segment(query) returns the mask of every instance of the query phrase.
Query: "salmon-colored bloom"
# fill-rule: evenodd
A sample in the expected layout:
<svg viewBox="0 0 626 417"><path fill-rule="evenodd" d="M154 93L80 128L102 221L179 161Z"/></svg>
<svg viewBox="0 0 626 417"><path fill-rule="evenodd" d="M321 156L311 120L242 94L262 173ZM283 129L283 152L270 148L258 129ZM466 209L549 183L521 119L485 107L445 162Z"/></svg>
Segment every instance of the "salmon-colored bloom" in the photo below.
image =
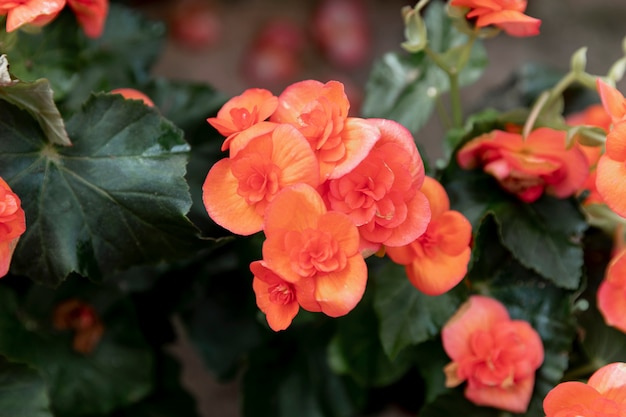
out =
<svg viewBox="0 0 626 417"><path fill-rule="evenodd" d="M424 166L411 133L397 122L381 119L369 119L370 123L378 128L381 134L380 138L361 163L345 175L328 181L324 186L323 195L331 209L348 214L359 228L361 236L361 250L367 253L374 253L382 246L403 246L414 240L424 232L430 219L430 211L426 197L420 190L424 179Z"/></svg>
<svg viewBox="0 0 626 417"><path fill-rule="evenodd" d="M453 387L467 381L465 396L474 403L481 406L489 406L517 413L526 412L533 390L536 371L544 360L544 350L540 335L524 320L511 320L507 310L499 301L485 296L472 295L459 309L442 328L442 339L444 348L452 362L445 367L446 379L446 386Z"/></svg>
<svg viewBox="0 0 626 417"><path fill-rule="evenodd" d="M104 332L104 326L96 311L92 306L85 302L77 299L68 299L61 303L55 308L52 319L54 328L58 330L70 330L75 331L72 346L75 351L86 355L92 352L98 344Z"/></svg>
<svg viewBox="0 0 626 417"><path fill-rule="evenodd" d="M122 95L125 99L140 100L144 102L144 104L150 107L154 107L154 103L147 95L142 92L135 89L129 88L120 88L111 90L110 94L118 94Z"/></svg>
<svg viewBox="0 0 626 417"><path fill-rule="evenodd" d="M6 26L6 31L11 32L26 24L41 26L45 25L51 21L56 17L66 4L66 0L0 0L0 15L7 15Z"/></svg>
<svg viewBox="0 0 626 417"><path fill-rule="evenodd" d="M78 22L87 36L91 38L97 38L101 36L103 32L109 8L109 0L67 0L68 4L75 14Z"/></svg>
<svg viewBox="0 0 626 417"><path fill-rule="evenodd" d="M563 382L552 389L544 398L543 407L546 417L611 417L626 416L626 363L618 362L605 365L592 374L587 383L572 381Z"/></svg>
<svg viewBox="0 0 626 417"><path fill-rule="evenodd" d="M20 237L26 231L25 215L24 211L21 207L21 202L18 196L12 191L7 183L0 177L0 277L4 276L8 273L12 257Z"/></svg>
<svg viewBox="0 0 626 417"><path fill-rule="evenodd" d="M519 37L524 37L538 35L541 20L528 16L524 14L527 6L527 0L450 0L450 6L455 7L467 8L466 19L475 20L475 27L480 28L490 26L494 26L504 30L508 35Z"/></svg>
<svg viewBox="0 0 626 417"><path fill-rule="evenodd" d="M576 141L576 146L578 146L586 157L590 168L590 172L580 191L585 191L587 194L583 203L586 205L593 204L601 204L605 202L597 190L596 185L596 181L597 173L596 168L603 151L603 147L599 146L585 146ZM608 133L612 122L610 117L601 104L593 104L582 111L571 115L567 117L566 121L569 125L576 126L582 125L599 127Z"/></svg>
<svg viewBox="0 0 626 417"><path fill-rule="evenodd" d="M252 88L245 91L240 95L232 98L225 103L218 112L216 117L207 118L207 122L226 138L222 146L223 151L228 149L233 138L237 134L260 122L267 120L274 112L278 105L278 98L272 94L269 90L257 88Z"/></svg>
<svg viewBox="0 0 626 417"><path fill-rule="evenodd" d="M540 128L533 131L524 139L521 134L495 130L473 139L464 145L457 155L457 161L462 168L471 169L482 167L484 171L495 177L504 189L516 195L522 200L529 203L535 201L544 193L560 198L569 197L579 190L587 177L589 169L585 155L576 146L566 150L566 132L547 128Z"/></svg>
<svg viewBox="0 0 626 417"><path fill-rule="evenodd" d="M365 158L380 136L378 129L366 120L360 118L348 117L349 102L345 93L343 84L337 81L330 81L325 84L314 80L306 80L289 85L279 96L279 104L275 113L271 116L270 120L279 123L288 123L297 127L308 140L319 161L320 167L320 176L322 180L341 177L353 169Z"/></svg>
<svg viewBox="0 0 626 417"><path fill-rule="evenodd" d="M299 306L296 295L295 285L283 279L278 275L269 269L263 261L255 261L250 264L250 269L254 275L253 284L253 289L255 293L257 306L266 316L267 321L272 330L277 331L286 329L290 324L299 311Z"/></svg>
<svg viewBox="0 0 626 417"><path fill-rule="evenodd" d="M440 295L457 285L465 276L470 258L471 224L461 213L450 209L449 199L445 190L441 184L431 177L426 177L421 191L426 195L430 205L432 217L427 229L421 236L407 245L399 247L386 247L386 253L395 262L405 266L408 278L415 287L427 295Z"/></svg>
<svg viewBox="0 0 626 417"><path fill-rule="evenodd" d="M607 324L616 328L626 333L626 249L621 249L611 260L607 268L604 279L600 285L597 294L597 298L598 308L603 316Z"/></svg>
<svg viewBox="0 0 626 417"><path fill-rule="evenodd" d="M596 187L599 193L609 207L622 217L626 217L626 170L626 101L619 91L598 79L597 86L604 108L611 117L613 125L612 130L607 134L605 152L600 158L597 169Z"/></svg>
<svg viewBox="0 0 626 417"><path fill-rule="evenodd" d="M328 211L321 197L315 189L305 184L297 184L281 190L268 206L265 215L265 233L267 238L263 245L263 258L268 267L286 281L300 285L314 285L315 291L312 299L308 296L298 300L301 306L310 311L321 311L330 316L335 317L344 315L353 309L363 296L367 279L367 268L364 259L359 251L359 233L351 219L343 213Z"/></svg>
<svg viewBox="0 0 626 417"><path fill-rule="evenodd" d="M248 135L246 142L241 144L241 149L229 158L224 158L213 165L208 174L203 185L203 202L210 217L218 224L236 234L249 235L262 230L266 206L282 188L292 184L305 183L316 188L319 184L319 167L314 154L310 148L308 142L296 128L290 125L277 125L271 124L270 129L258 128L259 135Z"/></svg>

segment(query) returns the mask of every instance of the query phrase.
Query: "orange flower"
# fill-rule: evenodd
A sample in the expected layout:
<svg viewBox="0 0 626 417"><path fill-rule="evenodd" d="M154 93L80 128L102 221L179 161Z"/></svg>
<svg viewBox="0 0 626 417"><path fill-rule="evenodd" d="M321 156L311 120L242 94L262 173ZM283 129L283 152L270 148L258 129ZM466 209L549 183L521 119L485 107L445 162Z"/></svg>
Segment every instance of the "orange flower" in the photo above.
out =
<svg viewBox="0 0 626 417"><path fill-rule="evenodd" d="M504 189L516 195L522 200L529 203L538 199L545 192L559 198L569 197L581 187L587 177L589 170L585 156L578 147L565 149L566 132L541 127L531 132L525 140L521 134L496 130L478 137L465 144L457 155L457 161L462 168L471 169L481 166L488 173L495 177Z"/></svg>
<svg viewBox="0 0 626 417"><path fill-rule="evenodd" d="M125 99L140 100L144 102L144 104L150 107L154 107L154 104L150 98L142 92L135 89L129 88L119 88L111 91L110 94L118 94L122 95Z"/></svg>
<svg viewBox="0 0 626 417"><path fill-rule="evenodd" d="M6 32L11 32L26 24L38 26L42 26L53 20L63 8L66 4L66 0L0 0L0 15L7 15L6 28Z"/></svg>
<svg viewBox="0 0 626 417"><path fill-rule="evenodd" d="M471 238L471 224L460 212L451 210L447 193L440 183L430 177L425 177L422 191L426 196L430 204L432 218L425 233L409 244L401 247L387 247L386 252L393 261L405 266L408 278L415 287L424 293L430 295L441 295L458 284L466 274L471 252L470 246Z"/></svg>
<svg viewBox="0 0 626 417"><path fill-rule="evenodd" d="M378 129L366 120L361 118L347 117L349 109L349 103L345 93L343 84L337 81L330 81L325 84L314 80L305 80L291 85L285 89L279 97L279 105L275 113L271 116L270 120L279 123L289 123L297 127L308 140L319 161L320 167L320 176L322 180L341 177L358 165L367 155L380 136Z"/></svg>
<svg viewBox="0 0 626 417"><path fill-rule="evenodd" d="M218 112L216 117L207 118L207 122L226 138L222 146L223 151L228 149L233 138L237 134L260 122L267 120L277 108L278 104L278 98L272 94L269 90L257 88L252 88L245 91L240 95L232 98L224 104Z"/></svg>
<svg viewBox="0 0 626 417"><path fill-rule="evenodd" d="M25 219L25 214L21 206L21 202L19 198L10 188L4 180L0 177L0 277L4 276L8 273L12 257L20 237L24 232L26 228Z"/></svg>
<svg viewBox="0 0 626 417"><path fill-rule="evenodd" d="M600 158L597 169L596 187L600 195L611 209L621 216L626 218L626 188L624 179L626 178L626 101L619 91L598 78L597 86L605 110L611 117L613 128L608 134L606 140L605 153Z"/></svg>
<svg viewBox="0 0 626 417"><path fill-rule="evenodd" d="M97 314L94 308L90 305L78 299L68 299L57 306L54 311L53 316L53 326L58 330L72 330L75 332L72 346L75 351L84 354L89 354L95 349L101 338L104 332L104 326Z"/></svg>
<svg viewBox="0 0 626 417"><path fill-rule="evenodd" d="M480 28L493 25L503 30L511 36L522 37L538 35L541 22L539 19L533 18L524 14L527 6L527 0L451 0L450 6L455 7L468 8L466 18L471 20L475 19L475 27Z"/></svg>
<svg viewBox="0 0 626 417"><path fill-rule="evenodd" d="M559 384L546 395L543 402L543 407L546 417L576 417L580 416L597 417L609 417L626 416L626 363L616 362L604 366L594 372L586 384L578 381L570 381Z"/></svg>
<svg viewBox="0 0 626 417"><path fill-rule="evenodd" d="M616 328L626 333L626 249L622 249L612 258L606 270L605 277L600 286L597 292L597 296L598 308L602 314L607 324Z"/></svg>
<svg viewBox="0 0 626 417"><path fill-rule="evenodd" d="M109 0L67 0L68 4L75 14L77 19L85 34L91 38L97 38L101 36L103 31L109 7Z"/></svg>
<svg viewBox="0 0 626 417"><path fill-rule="evenodd" d="M424 232L430 219L430 210L425 196L420 190L424 177L424 166L411 134L408 130L398 123L390 120L376 119L369 119L371 124L379 129L381 136L364 160L356 167L345 175L328 181L323 191L324 197L331 209L348 214L359 228L362 241L360 248L368 253L376 252L383 244L387 246L403 246L414 240Z"/></svg>
<svg viewBox="0 0 626 417"><path fill-rule="evenodd" d="M335 317L344 315L353 309L363 296L367 278L367 268L364 260L359 251L359 234L357 228L348 216L338 212L328 211L321 197L315 189L305 184L297 184L284 189L277 194L265 213L265 233L267 238L263 245L263 258L267 266L286 281L299 285L313 285L315 289L313 299L306 297L299 300L301 307L311 311L321 311L330 316Z"/></svg>
<svg viewBox="0 0 626 417"><path fill-rule="evenodd" d="M467 381L465 396L474 403L481 406L489 406L521 414L526 411L532 394L535 378L535 372L543 362L544 350L540 336L527 322L520 320L511 320L507 310L498 300L483 296L473 295L459 309L445 325L442 330L442 338L444 349L453 361L445 367L446 379L446 386L453 387Z"/></svg>
<svg viewBox="0 0 626 417"><path fill-rule="evenodd" d="M305 183L317 188L319 184L319 167L316 159L306 140L297 129L289 125L271 125L269 130L263 125L253 127L250 131L259 131L258 135L247 135L246 140L236 154L218 161L210 170L203 185L203 202L210 217L218 224L236 234L250 235L263 229L263 216L267 205L282 188L294 183Z"/></svg>

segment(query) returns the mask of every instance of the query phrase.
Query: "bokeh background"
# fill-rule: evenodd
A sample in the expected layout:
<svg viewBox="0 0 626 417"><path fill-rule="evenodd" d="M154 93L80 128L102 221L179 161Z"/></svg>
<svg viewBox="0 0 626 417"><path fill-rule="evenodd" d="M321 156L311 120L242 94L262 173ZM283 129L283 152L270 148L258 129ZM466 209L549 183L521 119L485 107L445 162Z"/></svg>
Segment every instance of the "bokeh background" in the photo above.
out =
<svg viewBox="0 0 626 417"><path fill-rule="evenodd" d="M393 0L136 0L133 5L151 17L168 22L169 38L155 70L155 75L176 79L207 82L228 97L238 95L248 87L264 87L278 93L291 82L310 78L326 81L334 79L344 82L356 115L372 63L386 52L400 50L400 43L404 40L401 7L413 6L416 2ZM541 35L530 38L513 38L503 35L485 41L490 63L481 79L463 92L463 101L468 112L481 107L489 95L511 83L514 75L529 64L536 63L556 70L567 71L571 54L581 47L587 46L588 72L605 75L610 65L622 55L622 40L626 35L626 0L529 0L527 14L542 20ZM189 344L183 343L171 348L185 363L184 383L196 396L200 412L206 417L236 417L240 415L237 381L217 382L205 369L200 358ZM417 136L429 157L436 157L440 151L440 140L444 131L434 116ZM408 415L398 407L390 407L379 416L399 417Z"/></svg>

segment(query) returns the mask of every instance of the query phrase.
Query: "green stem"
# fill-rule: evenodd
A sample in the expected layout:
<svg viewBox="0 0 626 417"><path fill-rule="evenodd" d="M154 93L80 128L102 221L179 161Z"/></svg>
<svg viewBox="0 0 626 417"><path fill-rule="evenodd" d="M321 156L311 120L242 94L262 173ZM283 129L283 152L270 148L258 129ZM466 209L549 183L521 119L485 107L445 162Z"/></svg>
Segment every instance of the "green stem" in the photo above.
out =
<svg viewBox="0 0 626 417"><path fill-rule="evenodd" d="M463 126L463 113L461 101L460 88L458 80L458 71L453 73L449 73L450 89L450 94L452 117L453 125L455 128L459 128Z"/></svg>
<svg viewBox="0 0 626 417"><path fill-rule="evenodd" d="M564 381L569 381L581 379L586 378L606 363L599 363L593 360L588 363L579 367L572 369L565 373L562 379Z"/></svg>

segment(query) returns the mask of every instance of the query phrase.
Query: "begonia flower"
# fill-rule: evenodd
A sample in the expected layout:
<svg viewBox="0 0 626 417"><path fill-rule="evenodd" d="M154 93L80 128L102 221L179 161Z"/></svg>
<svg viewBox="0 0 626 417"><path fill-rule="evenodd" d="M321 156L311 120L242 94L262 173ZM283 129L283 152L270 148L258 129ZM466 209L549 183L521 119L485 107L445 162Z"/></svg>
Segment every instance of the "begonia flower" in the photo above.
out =
<svg viewBox="0 0 626 417"><path fill-rule="evenodd" d="M103 32L109 8L109 0L67 0L68 5L73 11L76 16L78 22L86 35L91 38L97 38L101 36Z"/></svg>
<svg viewBox="0 0 626 417"><path fill-rule="evenodd" d="M268 324L272 330L277 331L286 329L290 324L299 311L299 306L296 294L296 288L294 284L283 279L278 275L269 269L263 261L255 261L250 264L250 269L254 275L253 284L253 288L256 298L257 305L262 312L265 313Z"/></svg>
<svg viewBox="0 0 626 417"><path fill-rule="evenodd" d="M464 145L457 155L457 161L463 169L473 169L479 167L497 179L502 188L516 195L523 201L529 203L534 202L544 193L560 198L569 197L579 190L587 177L589 170L587 159L578 147L566 148L566 132L547 128L539 128L534 130L524 139L521 134L496 130L473 139Z"/></svg>
<svg viewBox="0 0 626 417"><path fill-rule="evenodd" d="M4 276L8 273L12 257L20 237L26 231L25 213L21 206L21 202L18 196L14 193L6 182L0 177L0 277Z"/></svg>
<svg viewBox="0 0 626 417"><path fill-rule="evenodd" d="M424 169L423 162L410 132L400 124L394 121L381 119L369 119L370 123L380 131L380 138L361 163L343 176L329 180L324 186L322 193L330 208L348 214L359 228L361 239L361 250L367 253L375 253L382 246L401 246L410 243L424 232L430 219L430 210L426 198L420 189L424 180Z"/></svg>
<svg viewBox="0 0 626 417"><path fill-rule="evenodd" d="M604 278L597 291L597 298L598 308L607 324L616 328L626 333L626 249L621 249L618 253L613 256L606 270Z"/></svg>
<svg viewBox="0 0 626 417"><path fill-rule="evenodd" d="M150 107L154 107L154 103L147 95L142 92L132 88L120 88L109 91L112 94L118 94L122 95L125 99L138 100L143 101L145 105Z"/></svg>
<svg viewBox="0 0 626 417"><path fill-rule="evenodd" d="M571 381L560 383L547 394L543 402L543 407L546 417L617 417L626 415L626 363L616 362L605 365L594 372L587 382Z"/></svg>
<svg viewBox="0 0 626 417"><path fill-rule="evenodd" d="M498 27L511 36L524 37L538 35L541 20L528 16L524 14L527 6L527 0L450 0L450 7L468 8L465 16L468 20L472 20L477 28L492 26Z"/></svg>
<svg viewBox="0 0 626 417"><path fill-rule="evenodd" d="M443 348L453 361L445 367L446 387L455 387L466 381L465 397L478 406L489 406L516 413L522 413L526 411L531 398L535 380L535 372L543 362L544 356L543 344L539 335L526 321L511 319L505 306L495 299L483 296L473 295L466 301L444 326L442 330Z"/></svg>
<svg viewBox="0 0 626 417"><path fill-rule="evenodd" d="M468 220L460 212L451 210L448 196L442 185L433 178L426 176L421 190L427 197L431 210L432 216L426 231L414 241L404 246L396 247L386 247L386 253L396 263L404 265L409 281L418 289L424 293L431 296L443 294L458 284L466 274L471 252L470 246L472 228Z"/></svg>
<svg viewBox="0 0 626 417"><path fill-rule="evenodd" d="M320 176L321 180L337 178L346 174L359 164L367 155L380 136L379 130L371 123L365 119L348 116L350 104L345 93L343 84L337 81L330 81L325 84L315 80L306 80L289 85L279 96L279 106L269 120L278 123L288 123L297 127L308 140L318 159L320 166Z"/></svg>
<svg viewBox="0 0 626 417"><path fill-rule="evenodd" d="M600 157L597 168L596 186L599 193L609 207L622 217L626 217L626 173L626 101L620 92L598 78L597 86L604 108L611 117L613 125L606 138L605 153Z"/></svg>
<svg viewBox="0 0 626 417"><path fill-rule="evenodd" d="M319 186L319 167L314 154L310 148L308 142L296 128L290 125L272 125L270 130L259 130L260 134L249 138L237 153L214 164L208 173L202 188L204 205L210 217L218 224L236 234L249 235L262 230L266 206L282 188L295 183L304 183L314 187Z"/></svg>
<svg viewBox="0 0 626 417"><path fill-rule="evenodd" d="M66 4L66 0L0 0L0 15L6 15L6 31L11 32L26 24L37 26L44 26L54 19L60 12Z"/></svg>
<svg viewBox="0 0 626 417"><path fill-rule="evenodd" d="M81 300L72 298L64 301L55 307L52 318L54 328L58 330L70 330L74 331L72 346L75 351L82 354L89 354L96 348L102 337L104 332L104 326L96 311L93 306Z"/></svg>
<svg viewBox="0 0 626 417"><path fill-rule="evenodd" d="M278 105L278 98L272 94L269 90L257 88L252 88L245 91L240 95L233 97L222 106L215 117L208 118L207 122L226 138L222 146L223 151L228 149L233 138L237 134L260 122L267 120L274 112Z"/></svg>
<svg viewBox="0 0 626 417"><path fill-rule="evenodd" d="M359 250L359 234L357 228L348 216L340 212L328 211L321 197L315 189L305 184L297 184L286 188L279 192L268 206L265 215L265 230L266 239L263 245L263 259L267 266L286 281L296 284L314 285L315 289L313 299L308 296L298 300L301 306L310 311L321 311L332 318L348 314L363 297L367 279L367 269L365 261Z"/></svg>

